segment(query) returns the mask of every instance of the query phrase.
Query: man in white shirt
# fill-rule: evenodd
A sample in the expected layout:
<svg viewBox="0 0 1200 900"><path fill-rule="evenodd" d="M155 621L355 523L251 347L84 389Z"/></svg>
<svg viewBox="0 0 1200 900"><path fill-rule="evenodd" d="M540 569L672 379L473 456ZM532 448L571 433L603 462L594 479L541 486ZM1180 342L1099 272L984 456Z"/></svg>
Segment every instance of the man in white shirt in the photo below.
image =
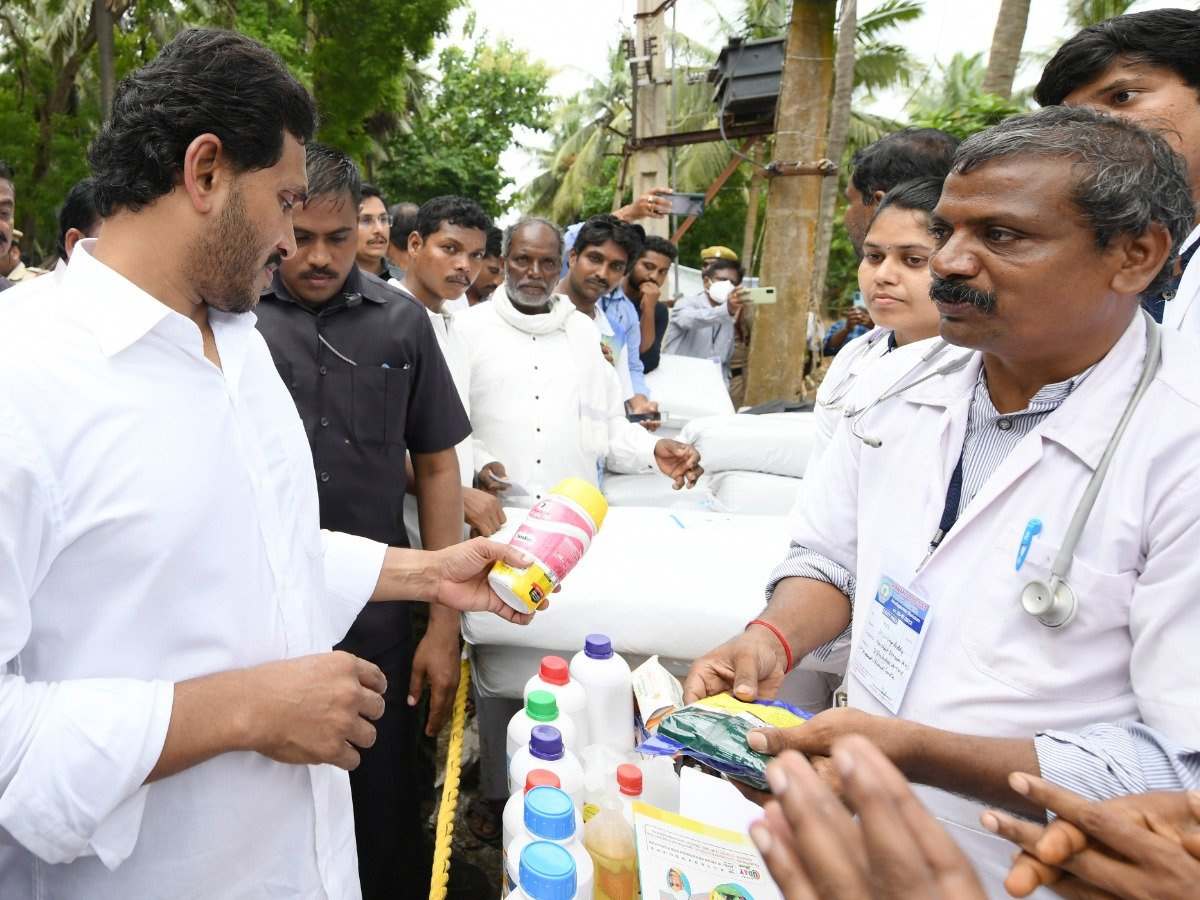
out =
<svg viewBox="0 0 1200 900"><path fill-rule="evenodd" d="M408 268L398 287L419 301L425 307L465 410L470 415L470 363L461 338L454 329L450 306L460 300L481 271L486 250L487 230L492 227L490 217L473 201L457 195L432 198L419 208L407 249ZM456 446L463 489L463 504L466 523L474 533L489 537L505 523L504 514L493 494L473 487L475 474L473 440L469 437Z"/></svg>
<svg viewBox="0 0 1200 900"><path fill-rule="evenodd" d="M552 292L561 262L562 238L556 227L543 219L522 220L506 233L504 252L506 279L490 301L457 314L453 320L468 350L471 368L470 416L477 443L477 466L483 488L494 489L509 481L524 491L523 496L505 495L504 502L531 506L563 479L574 476L597 485L600 464L616 472L641 473L657 468L674 480L676 487L692 486L701 473L698 452L690 444L658 439L626 419L617 376L601 354L594 326L565 298Z"/></svg>
<svg viewBox="0 0 1200 900"><path fill-rule="evenodd" d="M347 775L373 737L385 685L377 667L347 654L330 652L368 599L417 599L505 613L481 576L491 557L512 554L482 540L429 555L318 530L316 482L303 426L250 314L275 258L295 251L289 211L305 192L305 146L317 123L313 100L277 57L246 37L215 29L187 29L120 86L111 115L89 151L104 234L78 245L61 284L34 303L0 313L0 657L7 664L0 678L0 894L5 900L158 897L292 897L336 900L359 897Z"/></svg>
<svg viewBox="0 0 1200 900"><path fill-rule="evenodd" d="M1041 105L1086 105L1129 120L1152 130L1157 130L1187 162L1194 200L1200 203L1200 19L1200 12L1191 9L1166 8L1118 16L1087 28L1064 43L1045 68L1034 95ZM1167 284L1148 291L1143 297L1143 305L1157 321L1200 342L1200 261L1192 263L1200 243L1200 223L1195 226L1180 248L1176 276Z"/></svg>

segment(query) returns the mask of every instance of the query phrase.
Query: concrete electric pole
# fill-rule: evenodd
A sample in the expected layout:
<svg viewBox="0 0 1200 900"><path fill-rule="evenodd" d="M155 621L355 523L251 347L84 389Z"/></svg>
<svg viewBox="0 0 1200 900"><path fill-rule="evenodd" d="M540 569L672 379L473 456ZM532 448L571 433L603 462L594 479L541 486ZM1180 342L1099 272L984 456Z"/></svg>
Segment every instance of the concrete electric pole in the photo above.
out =
<svg viewBox="0 0 1200 900"><path fill-rule="evenodd" d="M642 138L665 135L667 131L668 78L666 49L663 37L664 14L675 0L638 0L636 13L635 54L630 60L635 96L635 134ZM653 187L670 185L668 150L664 147L638 149L630 158L632 196L635 200ZM669 218L640 221L647 233L664 237L669 236Z"/></svg>
<svg viewBox="0 0 1200 900"><path fill-rule="evenodd" d="M812 274L817 240L822 177L812 174L770 178L761 269L761 284L777 287L778 304L757 309L749 362L750 372L745 403L754 405L778 398L797 399L803 394L803 377ZM825 157L833 69L835 0L793 0L775 127L774 160L807 168Z"/></svg>

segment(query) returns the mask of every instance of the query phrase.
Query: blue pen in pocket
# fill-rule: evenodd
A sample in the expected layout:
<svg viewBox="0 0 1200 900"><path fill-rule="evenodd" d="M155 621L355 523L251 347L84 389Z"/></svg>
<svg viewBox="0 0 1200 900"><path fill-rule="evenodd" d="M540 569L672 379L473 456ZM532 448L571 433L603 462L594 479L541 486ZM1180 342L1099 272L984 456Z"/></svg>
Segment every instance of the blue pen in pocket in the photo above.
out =
<svg viewBox="0 0 1200 900"><path fill-rule="evenodd" d="M1041 533L1042 529L1042 521L1037 518L1032 518L1028 522L1022 537L1017 554L1015 565L1015 570L1019 572L1025 561L1034 537Z"/></svg>

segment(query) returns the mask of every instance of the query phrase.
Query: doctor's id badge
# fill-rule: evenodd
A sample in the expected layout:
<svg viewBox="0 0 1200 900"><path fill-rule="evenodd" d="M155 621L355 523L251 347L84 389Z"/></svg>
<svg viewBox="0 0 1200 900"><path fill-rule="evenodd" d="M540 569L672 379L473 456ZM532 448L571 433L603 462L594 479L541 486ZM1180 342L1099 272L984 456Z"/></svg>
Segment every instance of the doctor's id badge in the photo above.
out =
<svg viewBox="0 0 1200 900"><path fill-rule="evenodd" d="M850 666L851 673L883 704L893 713L897 714L929 626L931 607L929 601L915 589L894 578L884 570L870 608L867 612Z"/></svg>

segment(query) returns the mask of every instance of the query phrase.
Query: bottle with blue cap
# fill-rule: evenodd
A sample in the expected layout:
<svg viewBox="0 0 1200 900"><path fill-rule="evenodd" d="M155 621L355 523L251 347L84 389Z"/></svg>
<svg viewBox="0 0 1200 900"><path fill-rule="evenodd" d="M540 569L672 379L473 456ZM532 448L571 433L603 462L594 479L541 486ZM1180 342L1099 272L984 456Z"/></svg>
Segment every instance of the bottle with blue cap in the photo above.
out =
<svg viewBox="0 0 1200 900"><path fill-rule="evenodd" d="M527 845L521 853L519 864L519 875L520 885L508 896L514 900L591 900L591 893L584 894L577 889L577 874L573 856L561 846L551 842L539 841Z"/></svg>
<svg viewBox="0 0 1200 900"><path fill-rule="evenodd" d="M576 876L576 893L581 898L591 898L593 894L594 864L582 841L577 824L577 808L564 791L550 786L537 786L526 792L524 799L523 827L505 849L506 868L505 881L509 893L523 883L523 854L527 847L538 842L551 842L565 849L573 859Z"/></svg>
<svg viewBox="0 0 1200 900"><path fill-rule="evenodd" d="M584 649L573 657L569 669L571 677L581 685L585 696L589 744L606 744L622 752L629 752L635 747L634 730L634 706L631 669L623 658L614 652L609 637L602 634L591 634L586 637Z"/></svg>
<svg viewBox="0 0 1200 900"><path fill-rule="evenodd" d="M508 784L510 797L524 788L528 774L535 769L544 769L552 772L559 778L561 789L569 795L576 806L582 809L583 791L583 769L577 758L564 748L561 731L550 725L537 725L532 728L529 743L515 752L510 765Z"/></svg>

